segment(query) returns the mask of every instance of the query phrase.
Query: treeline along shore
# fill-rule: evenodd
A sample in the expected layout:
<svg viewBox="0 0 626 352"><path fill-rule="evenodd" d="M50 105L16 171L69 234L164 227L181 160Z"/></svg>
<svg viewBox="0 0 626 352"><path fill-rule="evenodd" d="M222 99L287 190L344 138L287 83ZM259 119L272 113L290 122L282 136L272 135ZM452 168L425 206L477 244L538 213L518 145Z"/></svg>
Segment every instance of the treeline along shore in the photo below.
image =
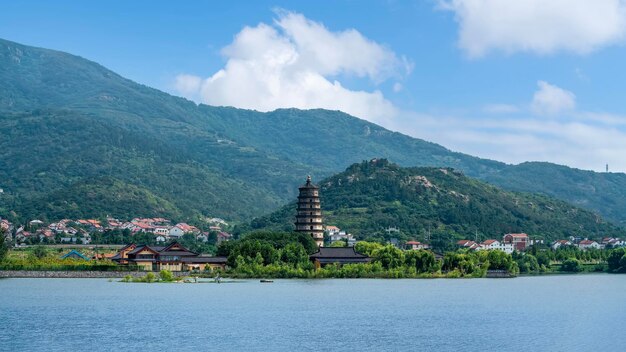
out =
<svg viewBox="0 0 626 352"><path fill-rule="evenodd" d="M460 278L511 277L523 274L536 274L598 272L626 273L626 248L583 251L573 246L562 246L555 250L547 246L535 245L523 252L506 253L499 250L474 251L463 248L443 253L437 253L426 249L412 250L402 250L391 245L365 241L359 242L352 248L344 248L359 258L360 262L344 261L340 259L324 262L319 255L320 251L311 237L303 234L275 232L253 232L239 239L220 243L216 255L226 259L223 267L206 267L201 270L184 270L172 272L175 277L188 276L245 278ZM109 278L130 276L136 278L161 269L141 269L132 263L121 264L100 253L90 256L76 250L49 248L40 245L26 248L10 249L2 242L0 253L0 277L102 277ZM118 249L111 248L112 255ZM84 257L77 257L77 253Z"/></svg>

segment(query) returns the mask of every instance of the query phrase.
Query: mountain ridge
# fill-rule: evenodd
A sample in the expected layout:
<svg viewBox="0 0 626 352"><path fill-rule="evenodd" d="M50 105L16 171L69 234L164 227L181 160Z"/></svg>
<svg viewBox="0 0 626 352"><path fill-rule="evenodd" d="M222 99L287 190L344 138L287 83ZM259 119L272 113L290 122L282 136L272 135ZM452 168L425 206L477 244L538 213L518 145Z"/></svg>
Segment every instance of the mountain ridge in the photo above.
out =
<svg viewBox="0 0 626 352"><path fill-rule="evenodd" d="M392 236L401 240L416 239L429 242L433 241L451 250L457 240L468 238L482 240L490 238L498 238L507 233L528 233L531 237L551 241L571 236L595 238L625 236L626 230L603 220L594 213L546 196L506 191L467 176L451 168L413 167L403 168L384 159L374 159L351 165L344 171L319 182L320 194L324 220L327 225L334 225L354 234L359 239L370 239L389 240ZM292 202L273 213L254 220L241 231L258 230L292 231L296 205ZM400 232L386 233L386 228L397 228Z"/></svg>
<svg viewBox="0 0 626 352"><path fill-rule="evenodd" d="M24 209L22 205L51 192L54 187L71 187L72 183L102 175L104 167L93 164L83 170L72 166L53 175L45 172L43 165L67 165L67 159L99 160L116 173L115 178L131 186L142 188L171 203L185 218L205 213L241 220L266 213L293 199L303 175L310 174L319 179L343 170L347 165L374 157L383 157L405 166L431 166L455 168L470 176L513 190L542 193L597 211L616 222L626 223L626 174L600 174L544 163L507 164L451 151L437 144L410 137L338 111L283 109L265 113L228 107L214 107L195 103L131 81L94 62L63 52L31 47L0 39L0 81L9 83L0 86L0 146L7 152L0 156L0 187L6 191L0 199L0 215L14 210L23 213L23 217L45 217L49 215L44 206ZM84 216L102 215L97 211ZM85 203L89 209L101 209Z"/></svg>

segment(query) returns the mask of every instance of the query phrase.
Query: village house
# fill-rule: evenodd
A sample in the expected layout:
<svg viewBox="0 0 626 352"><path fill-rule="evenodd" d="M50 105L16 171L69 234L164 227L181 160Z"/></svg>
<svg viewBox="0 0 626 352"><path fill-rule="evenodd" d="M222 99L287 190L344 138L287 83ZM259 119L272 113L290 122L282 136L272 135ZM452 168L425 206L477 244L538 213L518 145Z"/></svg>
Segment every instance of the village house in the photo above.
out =
<svg viewBox="0 0 626 352"><path fill-rule="evenodd" d="M523 251L527 249L527 248L530 244L528 235L524 233L521 233L517 234L507 234L503 236L503 240L502 242L506 244L512 244L514 249L515 250L519 251Z"/></svg>
<svg viewBox="0 0 626 352"><path fill-rule="evenodd" d="M561 247L566 246L571 246L572 244L572 242L568 240L558 240L554 242L553 242L551 246L552 250L556 250Z"/></svg>
<svg viewBox="0 0 626 352"><path fill-rule="evenodd" d="M169 230L168 235L169 238L174 238L176 239L182 237L185 233L180 227L176 226L175 226Z"/></svg>
<svg viewBox="0 0 626 352"><path fill-rule="evenodd" d="M430 247L426 244L422 243L418 241L407 241L405 244L404 249L407 250L416 250L427 249Z"/></svg>
<svg viewBox="0 0 626 352"><path fill-rule="evenodd" d="M133 244L123 247L111 260L123 264L134 264L146 271L158 271L163 270L178 271L204 270L208 267L213 268L225 269L227 257L218 257L204 256L189 250L177 242L174 242L166 246L160 246L138 245Z"/></svg>
<svg viewBox="0 0 626 352"><path fill-rule="evenodd" d="M578 245L579 249L583 250L594 249L601 249L602 247L600 244L595 241L586 239L581 241L580 241Z"/></svg>
<svg viewBox="0 0 626 352"><path fill-rule="evenodd" d="M219 244L225 241L228 241L232 239L232 235L230 233L224 232L222 231L217 234L217 244Z"/></svg>
<svg viewBox="0 0 626 352"><path fill-rule="evenodd" d="M622 247L626 246L626 241L622 240L619 238L606 237L608 238L603 238L601 242L601 245L605 246L605 248L615 248Z"/></svg>
<svg viewBox="0 0 626 352"><path fill-rule="evenodd" d="M493 239L488 239L479 244L480 245L480 249L487 250L500 250L505 252L506 253L510 254L514 252L514 247L512 243L507 243L503 242Z"/></svg>
<svg viewBox="0 0 626 352"><path fill-rule="evenodd" d="M353 246L357 242L356 241L353 235L345 232L346 231L339 231L337 232L333 232L329 234L329 239L331 244L337 242L343 242L347 243L348 246Z"/></svg>
<svg viewBox="0 0 626 352"><path fill-rule="evenodd" d="M472 250L476 250L480 248L480 245L474 241L468 240L460 240L456 243L459 247L463 248L467 248Z"/></svg>

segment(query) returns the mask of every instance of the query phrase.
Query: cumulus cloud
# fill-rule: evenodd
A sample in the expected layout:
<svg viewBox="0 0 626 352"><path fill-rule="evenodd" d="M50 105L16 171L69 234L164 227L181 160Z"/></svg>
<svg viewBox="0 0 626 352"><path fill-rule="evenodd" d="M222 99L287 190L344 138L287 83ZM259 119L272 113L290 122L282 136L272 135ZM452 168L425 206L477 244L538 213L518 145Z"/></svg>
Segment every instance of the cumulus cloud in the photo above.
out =
<svg viewBox="0 0 626 352"><path fill-rule="evenodd" d="M533 113L541 115L555 115L567 111L573 110L575 107L575 95L571 92L550 84L544 81L539 81L538 84L539 88L534 94L531 106Z"/></svg>
<svg viewBox="0 0 626 352"><path fill-rule="evenodd" d="M178 75L174 86L180 94L213 105L226 105L263 111L269 111L279 108L323 108L341 111L379 123L396 115L398 110L387 100L379 90L370 91L352 90L344 86L339 80L343 75L367 80L376 84L395 77L402 77L410 73L412 66L410 62L382 45L368 39L354 29L337 32L331 31L320 23L312 21L297 13L278 11L276 20L270 25L262 23L254 27L246 27L236 35L232 43L221 50L227 61L224 68L207 78L186 74Z"/></svg>
<svg viewBox="0 0 626 352"><path fill-rule="evenodd" d="M626 0L516 0L512 1L494 0L441 0L437 3L441 9L453 11L459 24L459 46L471 57L481 57L492 51L502 51L506 53L521 52L531 52L541 54L547 54L559 51L566 51L582 54L590 52L598 48L623 41L626 34Z"/></svg>
<svg viewBox="0 0 626 352"><path fill-rule="evenodd" d="M407 134L439 143L453 150L481 157L514 164L530 161L546 161L583 169L602 171L606 163L610 164L612 170L626 171L626 160L622 157L626 146L626 116L613 116L607 117L603 114L598 115L585 112L576 112L573 119L547 119L533 116L529 114L518 117L495 116L483 117L479 115L450 115L440 114L434 115L413 113L403 117L402 131Z"/></svg>

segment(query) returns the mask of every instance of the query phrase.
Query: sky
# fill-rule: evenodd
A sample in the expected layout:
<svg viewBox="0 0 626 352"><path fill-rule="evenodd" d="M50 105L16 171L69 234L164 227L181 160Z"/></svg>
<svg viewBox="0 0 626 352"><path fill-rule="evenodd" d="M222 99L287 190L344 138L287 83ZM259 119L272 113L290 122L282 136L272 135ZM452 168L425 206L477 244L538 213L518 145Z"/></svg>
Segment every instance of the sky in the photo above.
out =
<svg viewBox="0 0 626 352"><path fill-rule="evenodd" d="M455 151L511 163L546 161L594 171L626 171L626 23L626 0L487 0L355 1L341 0L330 2L294 1L213 2L207 1L26 1L0 3L0 38L25 44L69 52L99 63L131 80L205 104L233 106L264 111L287 107L337 109L405 134L440 144Z"/></svg>

